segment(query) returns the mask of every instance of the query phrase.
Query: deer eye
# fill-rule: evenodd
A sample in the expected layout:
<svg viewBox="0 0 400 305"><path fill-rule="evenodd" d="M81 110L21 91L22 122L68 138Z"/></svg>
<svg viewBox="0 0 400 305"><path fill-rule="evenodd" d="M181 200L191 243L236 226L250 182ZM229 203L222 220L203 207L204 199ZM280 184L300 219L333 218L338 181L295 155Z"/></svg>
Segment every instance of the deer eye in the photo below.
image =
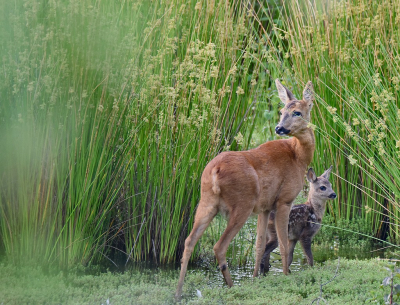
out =
<svg viewBox="0 0 400 305"><path fill-rule="evenodd" d="M280 111L278 112L281 117L282 113L282 112Z"/></svg>
<svg viewBox="0 0 400 305"><path fill-rule="evenodd" d="M293 116L298 117L298 116L302 116L303 115L299 112L295 111L294 113L293 111Z"/></svg>
<svg viewBox="0 0 400 305"><path fill-rule="evenodd" d="M320 190L325 191L326 189L326 187L325 186L321 186L320 189Z"/></svg>

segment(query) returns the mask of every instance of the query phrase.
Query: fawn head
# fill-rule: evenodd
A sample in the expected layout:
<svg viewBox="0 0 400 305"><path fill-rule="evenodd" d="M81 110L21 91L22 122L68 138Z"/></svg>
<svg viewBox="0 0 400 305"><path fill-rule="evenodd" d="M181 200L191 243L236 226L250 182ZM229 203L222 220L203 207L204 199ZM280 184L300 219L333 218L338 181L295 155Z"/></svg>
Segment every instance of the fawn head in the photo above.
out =
<svg viewBox="0 0 400 305"><path fill-rule="evenodd" d="M332 164L321 176L317 177L313 169L311 167L308 171L306 176L308 181L310 182L310 196L311 196L315 199L320 199L324 200L331 199L335 199L337 194L333 191L331 183L329 182L329 178L332 168Z"/></svg>
<svg viewBox="0 0 400 305"><path fill-rule="evenodd" d="M283 85L282 85L278 79L275 80L280 100L286 105L281 109L280 114L280 121L276 127L275 132L279 135L289 135L293 136L301 133L308 128L307 126L310 119L310 115L311 109L313 105L314 93L312 82L308 81L303 91L303 100L297 100L293 94Z"/></svg>

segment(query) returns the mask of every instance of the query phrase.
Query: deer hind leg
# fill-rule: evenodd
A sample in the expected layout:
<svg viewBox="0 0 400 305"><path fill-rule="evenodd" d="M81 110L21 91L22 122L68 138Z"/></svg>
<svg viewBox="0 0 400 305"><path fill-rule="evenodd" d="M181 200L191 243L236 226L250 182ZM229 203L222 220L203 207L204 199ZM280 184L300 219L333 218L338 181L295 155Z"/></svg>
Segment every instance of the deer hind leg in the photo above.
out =
<svg viewBox="0 0 400 305"><path fill-rule="evenodd" d="M228 286L232 287L233 283L231 277L227 264L226 257L226 253L229 245L232 240L243 226L247 220L252 211L243 213L244 212L237 213L236 211L232 211L228 221L227 227L219 240L214 247L214 252L218 262L218 265L221 271Z"/></svg>
<svg viewBox="0 0 400 305"><path fill-rule="evenodd" d="M283 269L283 273L287 275L288 273L288 257L289 253L288 234L288 228L289 216L291 205L284 202L277 202L277 207L275 219L275 227L277 232L280 250L282 261Z"/></svg>
<svg viewBox="0 0 400 305"><path fill-rule="evenodd" d="M272 251L278 247L278 242L275 238L275 240L271 240L267 241L267 243L265 247L265 251L261 260L260 267L260 273L264 275L265 275L265 273L269 272L270 262L270 254Z"/></svg>
<svg viewBox="0 0 400 305"><path fill-rule="evenodd" d="M195 220L192 231L185 241L185 245L183 255L181 261L181 267L180 276L177 289L176 291L175 298L179 300L182 293L182 289L187 268L189 260L196 244L199 239L202 235L218 211L216 207L211 205L205 205L204 202L200 201L197 211L196 210Z"/></svg>
<svg viewBox="0 0 400 305"><path fill-rule="evenodd" d="M254 277L258 276L261 259L265 251L266 237L266 233L269 217L269 213L271 212L267 211L269 212L263 212L258 215L257 229L256 250L255 268L253 273L253 277Z"/></svg>
<svg viewBox="0 0 400 305"><path fill-rule="evenodd" d="M313 266L313 255L311 249L311 239L309 238L303 238L299 240L303 249L304 254L306 255L307 261L310 266Z"/></svg>

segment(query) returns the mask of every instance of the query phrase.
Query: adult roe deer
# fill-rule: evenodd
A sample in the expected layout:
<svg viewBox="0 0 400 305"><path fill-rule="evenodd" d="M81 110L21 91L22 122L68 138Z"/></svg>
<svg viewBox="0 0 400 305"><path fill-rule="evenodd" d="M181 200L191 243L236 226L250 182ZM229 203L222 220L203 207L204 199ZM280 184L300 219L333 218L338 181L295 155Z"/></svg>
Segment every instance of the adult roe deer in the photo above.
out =
<svg viewBox="0 0 400 305"><path fill-rule="evenodd" d="M336 198L336 195L332 188L329 178L332 166L321 175L318 178L311 167L306 176L310 184L308 199L304 204L294 205L291 209L289 217L288 232L289 245L288 266L289 268L293 259L293 253L296 244L299 240L307 259L309 266L313 266L313 257L311 249L311 240L320 229L325 210L327 200ZM275 227L275 217L274 212L271 212L267 228L267 243L265 247L265 251L260 264L260 272L264 274L269 271L270 253L278 246L278 242Z"/></svg>
<svg viewBox="0 0 400 305"><path fill-rule="evenodd" d="M267 142L254 149L246 151L238 151L222 152L209 162L202 173L201 182L201 198L199 202L192 231L185 241L185 247L181 261L181 271L175 297L180 298L189 259L197 242L213 218L219 212L228 216L227 227L219 240L214 247L214 252L220 269L228 286L233 285L226 259L226 251L231 241L242 227L252 213L258 214L256 249L256 259L253 277L257 276L266 241L266 229L270 212L276 211L276 226L282 259L284 273L288 274L287 260L288 256L288 222L290 209L293 201L301 190L303 186L305 173L312 159L315 147L314 131L308 126L314 96L313 87L310 81L306 84L303 93L303 100L297 100L291 92L276 79L276 84L280 100L285 104L280 115L280 121L274 130L279 136L288 135L293 138L275 140Z"/></svg>

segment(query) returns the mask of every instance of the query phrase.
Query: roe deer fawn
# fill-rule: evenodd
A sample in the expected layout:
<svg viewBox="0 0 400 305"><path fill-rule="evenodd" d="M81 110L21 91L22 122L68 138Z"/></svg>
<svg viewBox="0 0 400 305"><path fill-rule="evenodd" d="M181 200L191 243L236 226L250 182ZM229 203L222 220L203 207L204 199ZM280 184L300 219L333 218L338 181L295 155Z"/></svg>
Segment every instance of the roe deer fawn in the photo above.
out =
<svg viewBox="0 0 400 305"><path fill-rule="evenodd" d="M214 247L214 252L227 285L231 287L233 283L227 266L226 255L227 249L231 241L242 227L252 213L258 214L256 249L256 261L253 276L257 276L266 241L266 229L270 212L276 210L276 226L282 258L284 274L288 274L287 258L288 254L288 222L290 209L293 201L301 190L303 186L304 176L313 156L315 145L314 131L308 126L314 95L312 83L308 81L303 92L303 100L297 100L291 92L276 79L276 84L280 99L285 105L280 114L280 121L274 131L281 136L285 135L294 136L290 138L269 141L254 149L246 151L236 151L222 152L209 162L202 173L201 182L201 198L199 202L192 231L185 241L185 246L181 262L180 276L175 297L180 298L185 275L190 257L197 242L215 215L220 212L228 217L228 221L226 229Z"/></svg>
<svg viewBox="0 0 400 305"><path fill-rule="evenodd" d="M336 195L329 180L329 176L332 169L332 166L321 175L318 179L314 171L311 167L306 176L310 184L310 188L307 202L293 206L290 212L288 228L289 249L288 262L287 260L288 268L291 264L293 259L293 253L296 244L299 240L307 259L309 266L313 266L313 257L311 249L311 243L312 239L319 230L325 212L326 202L329 199L335 199ZM267 228L267 243L265 248L265 252L261 260L260 271L264 274L269 271L269 267L270 253L278 246L278 242L275 227L275 214L271 211Z"/></svg>

